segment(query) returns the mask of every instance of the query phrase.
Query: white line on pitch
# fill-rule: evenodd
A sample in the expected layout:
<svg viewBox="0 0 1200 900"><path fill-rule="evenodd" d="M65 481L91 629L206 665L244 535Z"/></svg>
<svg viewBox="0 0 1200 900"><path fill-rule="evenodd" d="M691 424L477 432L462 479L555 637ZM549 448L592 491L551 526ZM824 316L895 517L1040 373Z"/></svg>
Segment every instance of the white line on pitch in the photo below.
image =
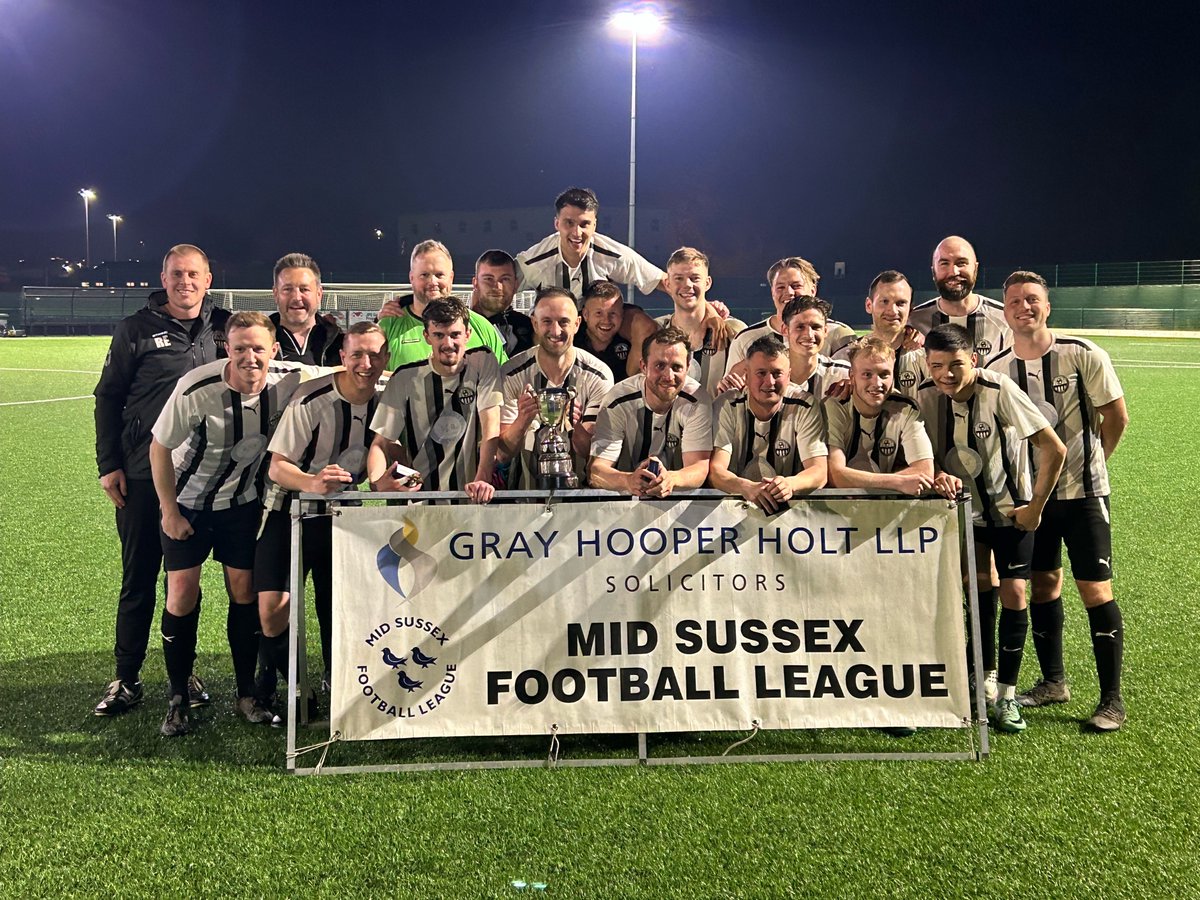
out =
<svg viewBox="0 0 1200 900"><path fill-rule="evenodd" d="M1121 368L1148 369L1180 369L1189 370L1200 369L1200 364L1179 362L1178 363L1156 362L1145 363L1137 362L1126 362L1119 360L1113 360L1113 364Z"/></svg>
<svg viewBox="0 0 1200 900"><path fill-rule="evenodd" d="M85 399L95 399L93 394L79 396L42 399L36 400L0 402L0 407L19 405L27 405L47 403L70 401Z"/></svg>
<svg viewBox="0 0 1200 900"><path fill-rule="evenodd" d="M51 369L37 368L4 367L0 367L0 371L21 372L58 373L98 375L102 373L96 371L86 370Z"/></svg>

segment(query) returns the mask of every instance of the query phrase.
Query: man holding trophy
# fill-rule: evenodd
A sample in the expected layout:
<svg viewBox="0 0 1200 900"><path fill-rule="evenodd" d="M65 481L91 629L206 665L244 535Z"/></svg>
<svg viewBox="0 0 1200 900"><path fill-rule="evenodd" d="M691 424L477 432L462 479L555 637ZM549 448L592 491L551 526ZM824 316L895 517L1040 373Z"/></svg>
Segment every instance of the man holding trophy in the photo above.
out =
<svg viewBox="0 0 1200 900"><path fill-rule="evenodd" d="M560 489L580 486L601 401L614 384L611 368L592 354L572 344L580 325L580 314L573 294L562 288L546 288L538 292L531 314L536 345L510 359L503 369L498 457L501 463L509 462L506 484L511 489Z"/></svg>

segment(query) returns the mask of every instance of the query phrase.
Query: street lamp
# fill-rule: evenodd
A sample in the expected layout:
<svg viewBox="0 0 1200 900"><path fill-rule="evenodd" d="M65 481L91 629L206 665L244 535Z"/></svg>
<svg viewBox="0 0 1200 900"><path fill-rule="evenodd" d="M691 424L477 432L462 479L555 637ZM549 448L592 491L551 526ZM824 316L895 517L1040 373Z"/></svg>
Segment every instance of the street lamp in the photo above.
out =
<svg viewBox="0 0 1200 900"><path fill-rule="evenodd" d="M107 218L112 222L114 251L113 256L114 261L118 259L117 252L117 248L118 244L117 239L118 224L122 222L123 220L122 216L114 214L108 214Z"/></svg>
<svg viewBox="0 0 1200 900"><path fill-rule="evenodd" d="M637 49L639 39L648 40L657 37L665 29L666 21L652 4L637 4L616 11L610 18L609 25L617 33L629 35L631 44L631 92L630 115L630 159L628 245L633 248L635 235L636 130L636 95Z"/></svg>
<svg viewBox="0 0 1200 900"><path fill-rule="evenodd" d="M78 194L83 198L85 214L85 267L90 269L90 227L89 202L97 198L94 189L79 189Z"/></svg>

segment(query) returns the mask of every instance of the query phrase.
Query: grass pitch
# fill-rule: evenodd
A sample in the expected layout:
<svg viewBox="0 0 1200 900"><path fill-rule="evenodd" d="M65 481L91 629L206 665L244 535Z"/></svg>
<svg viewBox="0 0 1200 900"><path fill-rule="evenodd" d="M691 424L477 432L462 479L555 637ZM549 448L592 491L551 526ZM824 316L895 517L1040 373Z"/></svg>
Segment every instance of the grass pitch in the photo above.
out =
<svg viewBox="0 0 1200 900"><path fill-rule="evenodd" d="M93 718L91 708L112 676L112 635L120 562L111 507L96 484L91 394L108 343L103 338L0 339L0 896L341 896L500 897L514 895L513 880L547 883L546 893L574 897L1200 897L1200 768L1195 761L1195 590L1200 529L1191 508L1200 491L1191 403L1200 391L1200 340L1104 338L1125 387L1132 425L1112 462L1116 590L1125 618L1127 727L1112 736L1080 732L1097 699L1085 612L1071 586L1066 590L1068 667L1075 695L1068 705L1030 711L1024 736L993 735L991 759L982 764L955 762L814 763L642 768L544 769L296 778L283 773L283 733L243 725L231 715L232 682L224 636L223 595L216 565L207 567L199 665L215 698L196 737L168 742L156 733L165 708L161 655L150 642L144 706L116 721ZM474 757L495 750L427 741L400 761ZM786 734L756 738L757 751L812 751L822 735ZM565 738L564 754L613 755L628 747ZM658 753L710 752L692 736L659 738ZM546 751L534 741L500 748L536 757ZM918 734L911 749L929 749L944 736ZM1036 677L1033 650L1026 653L1025 682Z"/></svg>

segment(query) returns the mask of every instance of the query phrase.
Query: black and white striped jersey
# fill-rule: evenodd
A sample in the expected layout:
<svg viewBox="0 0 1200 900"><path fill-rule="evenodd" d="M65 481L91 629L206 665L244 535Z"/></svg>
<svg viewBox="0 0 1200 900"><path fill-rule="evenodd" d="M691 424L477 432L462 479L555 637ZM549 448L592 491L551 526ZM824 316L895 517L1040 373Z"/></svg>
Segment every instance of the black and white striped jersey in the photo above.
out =
<svg viewBox="0 0 1200 900"><path fill-rule="evenodd" d="M804 470L804 460L827 456L822 417L812 395L795 384L788 384L779 411L765 421L757 418L751 410L747 393L730 391L720 396L714 404L714 450L724 450L730 454L729 471L738 476L754 480L780 475L793 476Z"/></svg>
<svg viewBox="0 0 1200 900"><path fill-rule="evenodd" d="M689 452L712 452L712 409L709 394L693 379L687 378L682 389L666 413L656 413L645 403L645 375L639 374L624 380L611 388L600 407L590 453L613 464L618 471L630 472L651 456L658 458L667 470L683 469L683 454Z"/></svg>
<svg viewBox="0 0 1200 900"><path fill-rule="evenodd" d="M880 412L872 417L860 415L850 396L840 400L828 398L824 401L827 423L827 434L829 449L838 449L844 454L847 466L861 471L887 474L902 470L917 461L933 458L933 450L915 402L907 397L893 391L885 400Z"/></svg>
<svg viewBox="0 0 1200 900"><path fill-rule="evenodd" d="M379 399L378 406L370 422L370 429L388 439L399 442L407 452L411 465L421 473L425 489L432 491L459 491L474 480L478 469L481 437L478 412L500 406L499 367L492 351L485 347L467 349L459 374L450 376L438 375L428 359L401 366L393 372Z"/></svg>
<svg viewBox="0 0 1200 900"><path fill-rule="evenodd" d="M298 389L287 406L268 446L268 452L277 454L294 463L306 474L315 474L329 464L337 464L352 474L355 486L366 478L366 457L375 433L370 427L383 389L383 382L377 385L375 394L364 404L352 404L338 391L335 374L331 373L304 383ZM292 499L291 493L269 481L265 505L268 510L285 510ZM345 490L354 490L354 485L347 485Z"/></svg>
<svg viewBox="0 0 1200 900"><path fill-rule="evenodd" d="M849 378L850 372L850 364L843 360L832 360L822 355L818 359L817 366L813 374L803 381L795 381L793 372L793 383L811 395L818 407L824 400L828 389L832 385Z"/></svg>
<svg viewBox="0 0 1200 900"><path fill-rule="evenodd" d="M571 348L575 359L561 383L552 382L542 370L537 359L538 348L534 347L514 357L504 366L502 377L503 405L501 412L501 427L516 421L518 410L518 401L527 385L538 391L548 387L572 387L576 392L575 402L582 411L581 423L595 423L602 401L614 384L613 373L605 363L592 354L578 347ZM533 470L533 453L536 431L543 424L536 416L526 433L520 454L511 461L507 486L511 489L533 490L537 488L536 474ZM586 460L576 460L577 473L582 485L586 466Z"/></svg>
<svg viewBox="0 0 1200 900"><path fill-rule="evenodd" d="M1030 399L1006 375L977 368L973 395L964 402L953 401L939 391L931 379L923 383L918 393L918 406L933 448L936 467L962 479L964 488L973 494L975 520L996 526L1010 526L1014 509L1029 502L1033 493L1028 438L1049 425Z"/></svg>
<svg viewBox="0 0 1200 900"><path fill-rule="evenodd" d="M987 368L1007 375L1030 397L1051 423L1067 449L1067 457L1053 495L1053 499L1075 499L1106 496L1111 492L1100 432L1100 416L1096 409L1123 396L1123 391L1108 354L1092 342L1085 339L1055 335L1051 348L1042 356L1028 360L1019 358L1011 348L994 357Z"/></svg>
<svg viewBox="0 0 1200 900"><path fill-rule="evenodd" d="M632 249L602 234L594 233L579 266L572 268L563 259L560 248L560 237L557 231L516 256L521 290L535 290L546 287L559 287L570 291L579 302L584 292L592 283L606 279L621 284L634 283L645 295L657 290L666 273L650 263Z"/></svg>
<svg viewBox="0 0 1200 900"><path fill-rule="evenodd" d="M970 333L978 359L978 365L983 366L994 356L1012 344L1012 335L1003 313L1003 303L980 295L973 295L979 298L979 304L973 312L965 316L949 316L941 310L938 297L915 305L910 312L909 324L923 334L942 324L951 323L963 326Z"/></svg>
<svg viewBox="0 0 1200 900"><path fill-rule="evenodd" d="M302 370L298 364L274 361L268 364L266 387L256 395L241 394L230 387L223 376L229 361L219 360L196 368L181 378L152 430L159 443L171 449L176 478L176 492L178 504L191 510L222 510L260 500L268 443L287 403L300 385Z"/></svg>

